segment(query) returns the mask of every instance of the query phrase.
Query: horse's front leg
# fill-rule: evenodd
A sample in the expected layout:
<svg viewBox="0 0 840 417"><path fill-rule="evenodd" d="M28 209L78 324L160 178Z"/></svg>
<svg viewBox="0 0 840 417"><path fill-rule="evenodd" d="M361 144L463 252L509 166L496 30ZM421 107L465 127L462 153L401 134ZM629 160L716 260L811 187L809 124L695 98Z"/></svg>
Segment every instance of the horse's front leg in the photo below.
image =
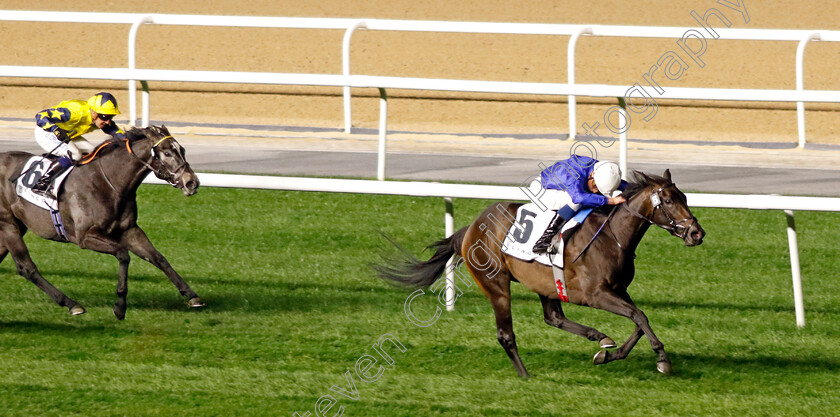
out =
<svg viewBox="0 0 840 417"><path fill-rule="evenodd" d="M598 365L610 362L616 360L622 360L626 358L644 333L638 325L637 325L633 333L624 344L613 352L602 350L597 353L593 359L594 364Z"/></svg>
<svg viewBox="0 0 840 417"><path fill-rule="evenodd" d="M114 314L118 320L124 320L127 307L127 287L128 269L130 261L130 256L127 250L123 249L115 255L119 262L119 276L116 290L117 300L114 307Z"/></svg>
<svg viewBox="0 0 840 417"><path fill-rule="evenodd" d="M117 286L116 290L117 300L114 307L114 314L118 320L124 320L127 308L127 289L128 271L130 260L130 256L127 249L117 241L109 237L93 232L88 232L83 237L79 243L80 248L93 250L102 253L110 254L115 256L119 263L119 273Z"/></svg>
<svg viewBox="0 0 840 417"><path fill-rule="evenodd" d="M624 357L631 350L642 334L646 335L650 342L653 350L658 355L657 370L664 374L670 374L672 367L671 362L664 348L664 344L660 341L654 333L645 314L637 307L626 293L621 296L608 291L604 291L589 304L593 307L597 308L630 318L637 326L635 332L622 347ZM599 365L599 356L602 356L600 351L595 357L595 363ZM611 355L607 354L601 363L607 363ZM617 355L613 359L624 359Z"/></svg>
<svg viewBox="0 0 840 417"><path fill-rule="evenodd" d="M164 273L176 287L183 296L188 297L188 305L191 307L203 307L204 304L200 298L189 286L184 280L172 267L163 255L155 248L146 235L140 227L134 227L123 233L122 241L128 248L131 252L154 265Z"/></svg>

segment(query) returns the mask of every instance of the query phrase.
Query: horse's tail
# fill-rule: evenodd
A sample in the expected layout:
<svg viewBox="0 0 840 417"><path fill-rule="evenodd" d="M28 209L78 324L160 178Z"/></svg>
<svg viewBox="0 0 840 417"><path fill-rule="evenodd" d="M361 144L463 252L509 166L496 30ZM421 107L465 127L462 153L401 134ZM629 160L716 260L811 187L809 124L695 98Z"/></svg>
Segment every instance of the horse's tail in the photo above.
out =
<svg viewBox="0 0 840 417"><path fill-rule="evenodd" d="M389 238L385 237L401 252L398 256L388 261L386 265L375 265L374 268L377 272L379 277L397 284L414 288L427 287L434 283L443 273L450 258L454 255L461 256L461 246L468 227L464 227L456 232L451 236L429 245L426 249L433 249L435 252L429 260L423 262Z"/></svg>

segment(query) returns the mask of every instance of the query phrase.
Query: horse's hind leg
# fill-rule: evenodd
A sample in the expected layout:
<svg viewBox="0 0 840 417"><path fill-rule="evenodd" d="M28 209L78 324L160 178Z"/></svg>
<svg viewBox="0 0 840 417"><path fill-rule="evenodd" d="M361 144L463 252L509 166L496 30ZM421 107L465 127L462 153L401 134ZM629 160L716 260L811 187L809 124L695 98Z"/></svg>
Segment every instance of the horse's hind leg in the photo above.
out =
<svg viewBox="0 0 840 417"><path fill-rule="evenodd" d="M17 228L18 236L22 236L26 234L27 228L23 223L19 221L15 221ZM9 252L9 251L0 241L0 264L3 261Z"/></svg>
<svg viewBox="0 0 840 417"><path fill-rule="evenodd" d="M562 310L562 305L560 300L540 295L540 299L543 306L545 322L549 325L569 332L585 338L592 341L598 341L601 348L612 348L616 346L614 341L603 333L593 328L578 323L566 318Z"/></svg>
<svg viewBox="0 0 840 417"><path fill-rule="evenodd" d="M191 307L203 307L204 303L200 298L189 286L179 274L172 267L163 255L155 248L146 235L139 227L135 227L126 231L123 235L123 241L131 252L152 264L165 273L170 280L176 287L182 295L188 298L188 305Z"/></svg>
<svg viewBox="0 0 840 417"><path fill-rule="evenodd" d="M517 372L518 376L525 378L530 376L525 367L519 355L512 326L512 318L510 304L510 296L505 297L495 297L491 301L496 317L497 331L497 337L499 342L509 357Z"/></svg>
<svg viewBox="0 0 840 417"><path fill-rule="evenodd" d="M491 302L495 315L497 330L497 339L509 357L517 372L518 376L525 378L530 376L525 367L519 355L513 330L510 297L510 279L508 273L498 273L491 279L482 279L480 282ZM475 277L483 277L482 271L473 271L471 267L470 269Z"/></svg>
<svg viewBox="0 0 840 417"><path fill-rule="evenodd" d="M6 253L11 253L17 269L18 273L34 284L55 301L58 305L68 307L71 314L76 315L85 313L85 309L75 301L64 294L45 279L40 273L32 260L21 236L20 229L9 223L0 223L0 252L2 255L0 258L5 257Z"/></svg>

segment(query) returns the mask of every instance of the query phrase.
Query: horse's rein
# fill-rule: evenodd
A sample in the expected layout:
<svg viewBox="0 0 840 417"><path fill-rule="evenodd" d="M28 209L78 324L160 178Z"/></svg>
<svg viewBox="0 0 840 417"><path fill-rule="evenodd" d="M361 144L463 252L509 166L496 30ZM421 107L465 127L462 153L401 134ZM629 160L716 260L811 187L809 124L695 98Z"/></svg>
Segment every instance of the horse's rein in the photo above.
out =
<svg viewBox="0 0 840 417"><path fill-rule="evenodd" d="M607 218L597 231L596 231L591 239L578 255L574 258L573 263L577 261L581 257L594 241L595 239L609 222L612 217L616 211L617 206L614 206ZM621 249L623 248L613 234L613 238Z"/></svg>
<svg viewBox="0 0 840 417"><path fill-rule="evenodd" d="M103 176L107 183L113 191L117 192L117 190L110 180L103 168L102 169L101 159L96 159L96 164L98 167L100 172Z"/></svg>

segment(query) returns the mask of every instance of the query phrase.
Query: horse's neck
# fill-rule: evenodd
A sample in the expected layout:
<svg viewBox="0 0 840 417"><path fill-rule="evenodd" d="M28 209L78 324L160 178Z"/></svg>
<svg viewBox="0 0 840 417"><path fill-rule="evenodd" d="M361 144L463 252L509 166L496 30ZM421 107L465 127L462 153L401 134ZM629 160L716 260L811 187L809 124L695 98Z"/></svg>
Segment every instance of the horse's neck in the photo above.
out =
<svg viewBox="0 0 840 417"><path fill-rule="evenodd" d="M632 213L630 209L647 218L651 217L652 213L648 213L649 209L646 203L649 199L643 196L639 196L628 203L628 206L619 206L611 223L612 231L616 239L624 250L633 254L650 225L648 221Z"/></svg>
<svg viewBox="0 0 840 417"><path fill-rule="evenodd" d="M148 151L141 143L136 142L131 145L132 155L126 148L125 144L121 145L123 149L117 149L104 156L98 163L102 165L101 168L113 186L119 189L126 190L136 190L148 174L150 172L141 160L148 159L147 155Z"/></svg>

